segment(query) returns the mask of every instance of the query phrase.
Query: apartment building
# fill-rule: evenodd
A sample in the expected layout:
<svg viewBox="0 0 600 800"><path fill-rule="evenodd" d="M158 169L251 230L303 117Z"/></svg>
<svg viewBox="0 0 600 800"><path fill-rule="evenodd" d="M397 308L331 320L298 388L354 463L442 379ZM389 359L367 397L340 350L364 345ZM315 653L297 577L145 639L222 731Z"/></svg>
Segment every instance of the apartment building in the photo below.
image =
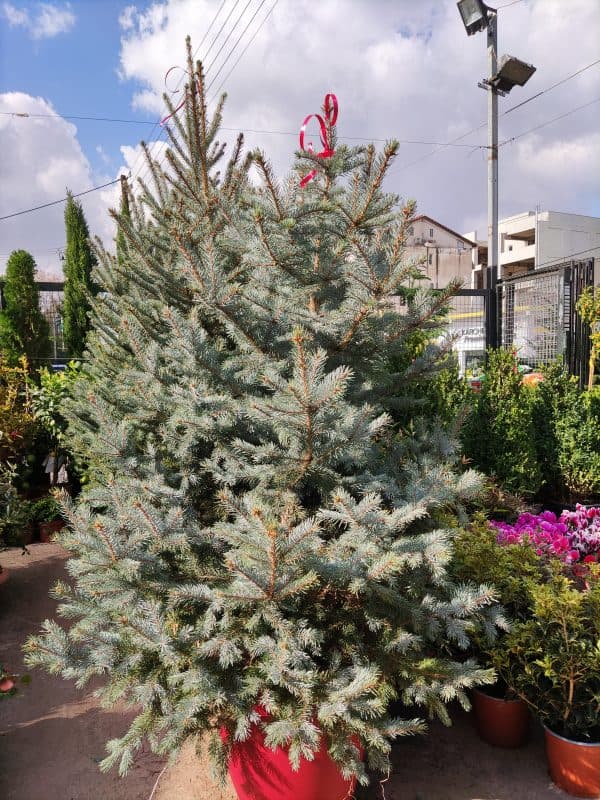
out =
<svg viewBox="0 0 600 800"><path fill-rule="evenodd" d="M499 222L499 279L515 277L532 271L574 260L595 259L595 284L600 283L600 218L546 210L548 211L527 211L504 219ZM477 244L474 252L473 271L481 275L487 262L487 242L477 240L477 231L464 234Z"/></svg>
<svg viewBox="0 0 600 800"><path fill-rule="evenodd" d="M405 252L406 258L425 261L423 268L430 280L433 288L445 287L453 278L460 278L467 288L471 288L471 279L473 258L472 254L475 247L475 242L426 215L419 215L414 218L409 229Z"/></svg>

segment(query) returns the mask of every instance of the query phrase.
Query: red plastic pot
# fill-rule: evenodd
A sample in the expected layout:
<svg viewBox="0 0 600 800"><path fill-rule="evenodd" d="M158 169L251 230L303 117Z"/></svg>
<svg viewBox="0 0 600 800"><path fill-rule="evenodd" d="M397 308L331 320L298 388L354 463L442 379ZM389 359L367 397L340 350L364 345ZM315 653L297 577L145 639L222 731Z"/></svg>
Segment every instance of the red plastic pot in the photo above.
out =
<svg viewBox="0 0 600 800"><path fill-rule="evenodd" d="M51 541L53 534L61 530L65 524L63 520L55 520L51 522L39 523L39 538L40 542L46 543Z"/></svg>
<svg viewBox="0 0 600 800"><path fill-rule="evenodd" d="M480 690L474 689L472 699L476 728L481 739L494 746L506 748L516 748L521 746L526 742L529 732L530 713L525 703L519 699L512 699L508 700L495 697Z"/></svg>
<svg viewBox="0 0 600 800"><path fill-rule="evenodd" d="M294 771L289 761L287 749L280 747L273 750L264 745L264 734L259 726L254 726L249 738L242 742L234 742L229 763L229 774L239 800L352 800L356 779L347 780L343 777L335 761L329 756L324 739L312 762L302 758L298 770ZM225 729L221 729L221 736L226 742L229 736ZM268 716L265 711L258 710L263 719Z"/></svg>
<svg viewBox="0 0 600 800"><path fill-rule="evenodd" d="M600 743L584 743L571 740L558 735L545 727L546 751L550 775L554 783L572 796L584 798L600 798Z"/></svg>

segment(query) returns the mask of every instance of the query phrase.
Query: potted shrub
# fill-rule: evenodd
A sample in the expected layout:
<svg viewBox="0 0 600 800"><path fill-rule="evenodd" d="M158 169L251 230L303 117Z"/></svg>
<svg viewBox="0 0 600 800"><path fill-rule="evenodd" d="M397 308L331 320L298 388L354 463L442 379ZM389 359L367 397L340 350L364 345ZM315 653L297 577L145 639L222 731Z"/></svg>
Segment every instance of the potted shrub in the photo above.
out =
<svg viewBox="0 0 600 800"><path fill-rule="evenodd" d="M517 694L511 672L506 668L499 670L499 661L506 652L506 636L511 626L529 618L531 611L531 603L527 588L528 579L542 580L543 568L537 555L532 547L508 548L497 543L497 533L482 513L474 522L457 537L451 571L455 579L479 584L486 582L495 588L507 619L500 620L503 628L497 637L491 638L483 631L472 637L473 655L481 664L495 669L496 683L472 690L472 702L476 729L482 739L492 745L503 747L519 747L525 743L529 734L530 716L527 705Z"/></svg>
<svg viewBox="0 0 600 800"><path fill-rule="evenodd" d="M529 620L516 626L506 638L507 656L495 664L501 671L508 660L516 691L529 705L544 725L550 773L554 783L577 797L600 797L600 574L598 566L590 567L587 578L582 582L581 577L564 575L562 567L556 565L550 580L544 584L531 583L532 615Z"/></svg>
<svg viewBox="0 0 600 800"><path fill-rule="evenodd" d="M229 164L217 172L219 112L208 122L201 66L194 67L188 42L190 82L178 140L167 158L177 161L172 173L152 167L161 188L148 208L124 189L118 258L99 252L102 298L94 303L86 364L68 408L70 444L96 471L69 515L69 530L60 539L70 551L74 588L61 584L55 589L73 623L67 631L51 620L27 645L28 661L82 683L101 675L107 702L125 699L137 712L130 729L111 743L103 767L126 771L145 740L162 753L175 751L188 737L209 736L214 760L230 771L240 797L285 800L341 800L352 795L355 780L367 782L363 754L371 767L388 770L391 738L424 730L422 720L392 718L387 708L394 697L449 721L446 703L455 698L467 705L466 690L492 676L464 655L481 616L494 627L493 592L486 587L454 583L447 572L455 529L452 519L481 491L480 475L456 470L457 459L439 429L415 412L405 429L394 424L394 410L412 405L412 383L431 374L444 352L435 343L453 286L441 292L415 289L401 315L388 299L415 279L415 268L401 253L415 206L399 207L380 187L398 146L392 142L379 157L372 148L340 148L329 161L305 154L295 178L280 186L263 155L254 154L262 185L255 186L236 148ZM406 358L417 331L429 343L416 358ZM451 644L461 656L447 655Z"/></svg>
<svg viewBox="0 0 600 800"><path fill-rule="evenodd" d="M24 547L32 541L33 533L31 511L32 513L31 503L20 496L13 483L16 471L11 463L0 465L0 542L3 547L16 546Z"/></svg>
<svg viewBox="0 0 600 800"><path fill-rule="evenodd" d="M64 526L64 521L61 515L61 509L57 500L52 496L48 496L35 501L32 505L32 519L38 524L39 538L40 542L49 542L53 534L61 530Z"/></svg>
<svg viewBox="0 0 600 800"><path fill-rule="evenodd" d="M494 654L493 665L544 723L550 772L555 783L573 795L581 797L600 797L600 646L600 508L587 508L577 504L575 511L565 511L559 517L549 512L521 515L515 524L498 523L496 527L498 543L509 551L523 553L533 549L543 568L542 576L528 578L525 583L531 613L515 625Z"/></svg>

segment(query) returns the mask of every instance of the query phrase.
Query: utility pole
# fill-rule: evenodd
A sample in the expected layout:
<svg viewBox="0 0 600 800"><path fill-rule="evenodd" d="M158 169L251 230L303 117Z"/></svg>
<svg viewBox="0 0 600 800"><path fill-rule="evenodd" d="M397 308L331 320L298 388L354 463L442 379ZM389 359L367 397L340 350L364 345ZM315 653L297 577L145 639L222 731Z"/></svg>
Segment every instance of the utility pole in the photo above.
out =
<svg viewBox="0 0 600 800"><path fill-rule="evenodd" d="M516 86L523 86L535 72L535 67L512 56L504 55L498 64L497 47L497 10L486 5L483 0L458 0L457 6L468 36L487 29L488 77L477 85L488 91L488 262L486 278L486 287L489 291L488 313L489 317L487 344L493 347L498 347L498 301L497 294L499 259L498 252L498 95L506 95Z"/></svg>
<svg viewBox="0 0 600 800"><path fill-rule="evenodd" d="M492 82L497 73L497 49L498 45L497 28L497 14L495 10L489 9L487 29L488 69L488 135L488 259L486 287L490 290L489 315L490 347L498 347L498 326L497 322L498 310L497 286L498 276L498 91Z"/></svg>

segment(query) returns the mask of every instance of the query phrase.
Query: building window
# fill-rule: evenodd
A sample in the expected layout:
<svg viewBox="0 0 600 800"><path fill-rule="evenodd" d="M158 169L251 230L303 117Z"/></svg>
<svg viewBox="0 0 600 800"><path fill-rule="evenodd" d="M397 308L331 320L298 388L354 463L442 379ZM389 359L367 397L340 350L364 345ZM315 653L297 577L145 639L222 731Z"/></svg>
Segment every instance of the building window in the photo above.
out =
<svg viewBox="0 0 600 800"><path fill-rule="evenodd" d="M413 226L410 226L407 232L409 236L412 236L414 232Z"/></svg>
<svg viewBox="0 0 600 800"><path fill-rule="evenodd" d="M434 232L433 228L430 228L429 231L429 235L431 239L433 239L434 233Z"/></svg>
<svg viewBox="0 0 600 800"><path fill-rule="evenodd" d="M433 257L431 253L429 253L428 256L428 264L431 265L432 265L433 261Z"/></svg>

